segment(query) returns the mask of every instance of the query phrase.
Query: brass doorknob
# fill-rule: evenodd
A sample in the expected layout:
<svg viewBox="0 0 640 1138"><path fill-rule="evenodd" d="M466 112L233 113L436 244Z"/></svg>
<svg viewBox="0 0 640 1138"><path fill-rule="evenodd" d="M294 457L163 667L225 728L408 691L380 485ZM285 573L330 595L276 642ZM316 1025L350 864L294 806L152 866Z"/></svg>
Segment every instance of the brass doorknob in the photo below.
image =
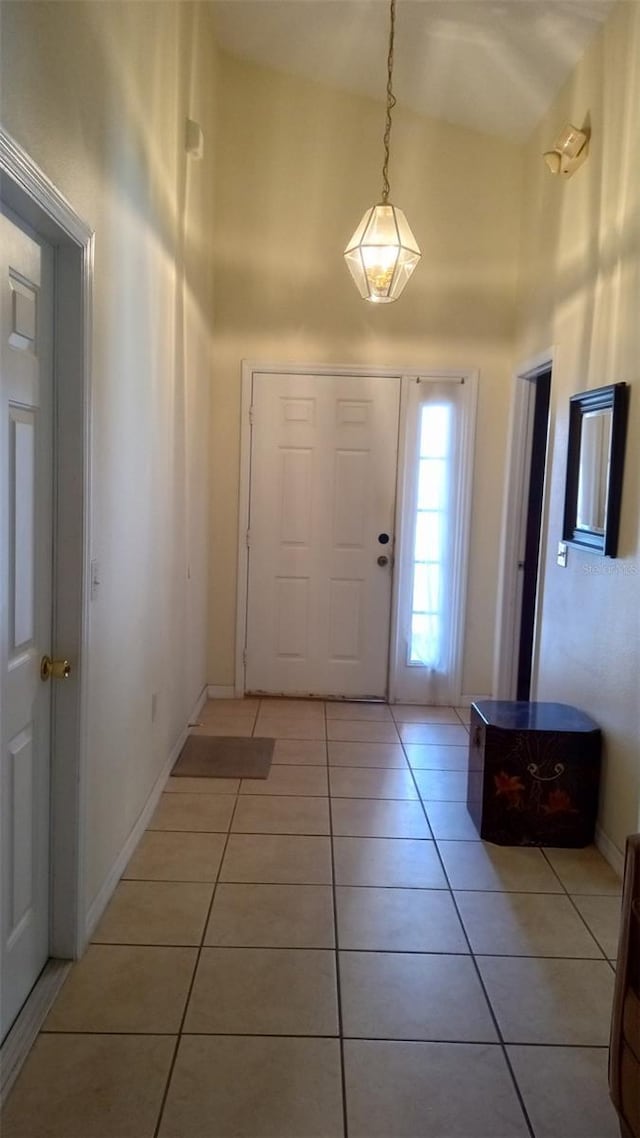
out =
<svg viewBox="0 0 640 1138"><path fill-rule="evenodd" d="M386 566L389 562L389 557L385 555L381 555L377 557L377 564L381 567Z"/></svg>
<svg viewBox="0 0 640 1138"><path fill-rule="evenodd" d="M69 661L65 659L61 660L52 660L47 654L41 659L40 674L42 681L47 681L51 678L60 679L68 679L71 673L71 665Z"/></svg>

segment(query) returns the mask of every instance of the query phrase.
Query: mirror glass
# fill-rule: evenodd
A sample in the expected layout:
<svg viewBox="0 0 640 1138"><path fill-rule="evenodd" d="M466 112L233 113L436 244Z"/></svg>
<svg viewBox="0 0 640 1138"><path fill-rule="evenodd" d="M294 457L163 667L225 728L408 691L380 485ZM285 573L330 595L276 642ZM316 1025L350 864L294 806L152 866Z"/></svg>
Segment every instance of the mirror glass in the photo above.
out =
<svg viewBox="0 0 640 1138"><path fill-rule="evenodd" d="M580 453L577 498L576 529L600 534L604 534L606 526L607 496L609 476L610 450L613 412L612 407L588 412L582 417L580 443Z"/></svg>
<svg viewBox="0 0 640 1138"><path fill-rule="evenodd" d="M616 557L620 512L627 414L628 388L624 382L572 395L570 400L569 428L563 535L563 540L582 549L612 557Z"/></svg>

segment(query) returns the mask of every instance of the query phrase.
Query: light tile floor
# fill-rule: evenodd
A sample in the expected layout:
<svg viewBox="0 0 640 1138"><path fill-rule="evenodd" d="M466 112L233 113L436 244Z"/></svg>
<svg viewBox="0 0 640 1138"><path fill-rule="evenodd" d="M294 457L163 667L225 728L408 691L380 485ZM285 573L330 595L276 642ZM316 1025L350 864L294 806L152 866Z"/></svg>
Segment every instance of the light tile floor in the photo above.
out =
<svg viewBox="0 0 640 1138"><path fill-rule="evenodd" d="M607 1097L607 1046L621 883L596 850L550 850L499 847L480 842L465 809L467 710L300 701L247 700L210 702L203 710L201 732L277 737L273 766L267 781L172 779L82 961L74 967L9 1098L1 1138L522 1138L618 1138L617 1122Z"/></svg>

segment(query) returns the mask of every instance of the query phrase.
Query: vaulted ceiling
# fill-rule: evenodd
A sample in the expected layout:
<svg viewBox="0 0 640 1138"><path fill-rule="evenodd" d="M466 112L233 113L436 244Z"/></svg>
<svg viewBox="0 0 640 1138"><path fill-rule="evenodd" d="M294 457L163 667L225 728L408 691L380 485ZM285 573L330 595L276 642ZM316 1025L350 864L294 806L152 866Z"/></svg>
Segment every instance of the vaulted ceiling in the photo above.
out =
<svg viewBox="0 0 640 1138"><path fill-rule="evenodd" d="M615 0L398 0L394 77L394 88L399 102L419 112L515 140L526 138L540 119L614 5ZM212 0L218 40L224 50L243 59L384 99L389 11L387 0Z"/></svg>

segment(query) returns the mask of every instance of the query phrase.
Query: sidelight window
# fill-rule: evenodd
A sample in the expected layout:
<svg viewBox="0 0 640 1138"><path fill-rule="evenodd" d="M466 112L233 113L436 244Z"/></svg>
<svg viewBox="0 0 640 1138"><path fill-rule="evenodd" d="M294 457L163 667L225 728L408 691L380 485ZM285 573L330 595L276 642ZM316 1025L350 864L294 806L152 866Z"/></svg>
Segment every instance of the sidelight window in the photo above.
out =
<svg viewBox="0 0 640 1138"><path fill-rule="evenodd" d="M408 664L437 668L442 658L445 634L444 605L447 593L445 582L448 558L449 500L451 449L451 407L446 404L436 403L423 405L420 413L417 499L413 567L411 624Z"/></svg>
<svg viewBox="0 0 640 1138"><path fill-rule="evenodd" d="M397 631L394 639L391 696L399 702L445 704L457 701L461 693L465 590L470 519L473 437L477 386L474 375L449 375L422 376L404 381L404 400L402 465L399 504L400 520L397 549Z"/></svg>

